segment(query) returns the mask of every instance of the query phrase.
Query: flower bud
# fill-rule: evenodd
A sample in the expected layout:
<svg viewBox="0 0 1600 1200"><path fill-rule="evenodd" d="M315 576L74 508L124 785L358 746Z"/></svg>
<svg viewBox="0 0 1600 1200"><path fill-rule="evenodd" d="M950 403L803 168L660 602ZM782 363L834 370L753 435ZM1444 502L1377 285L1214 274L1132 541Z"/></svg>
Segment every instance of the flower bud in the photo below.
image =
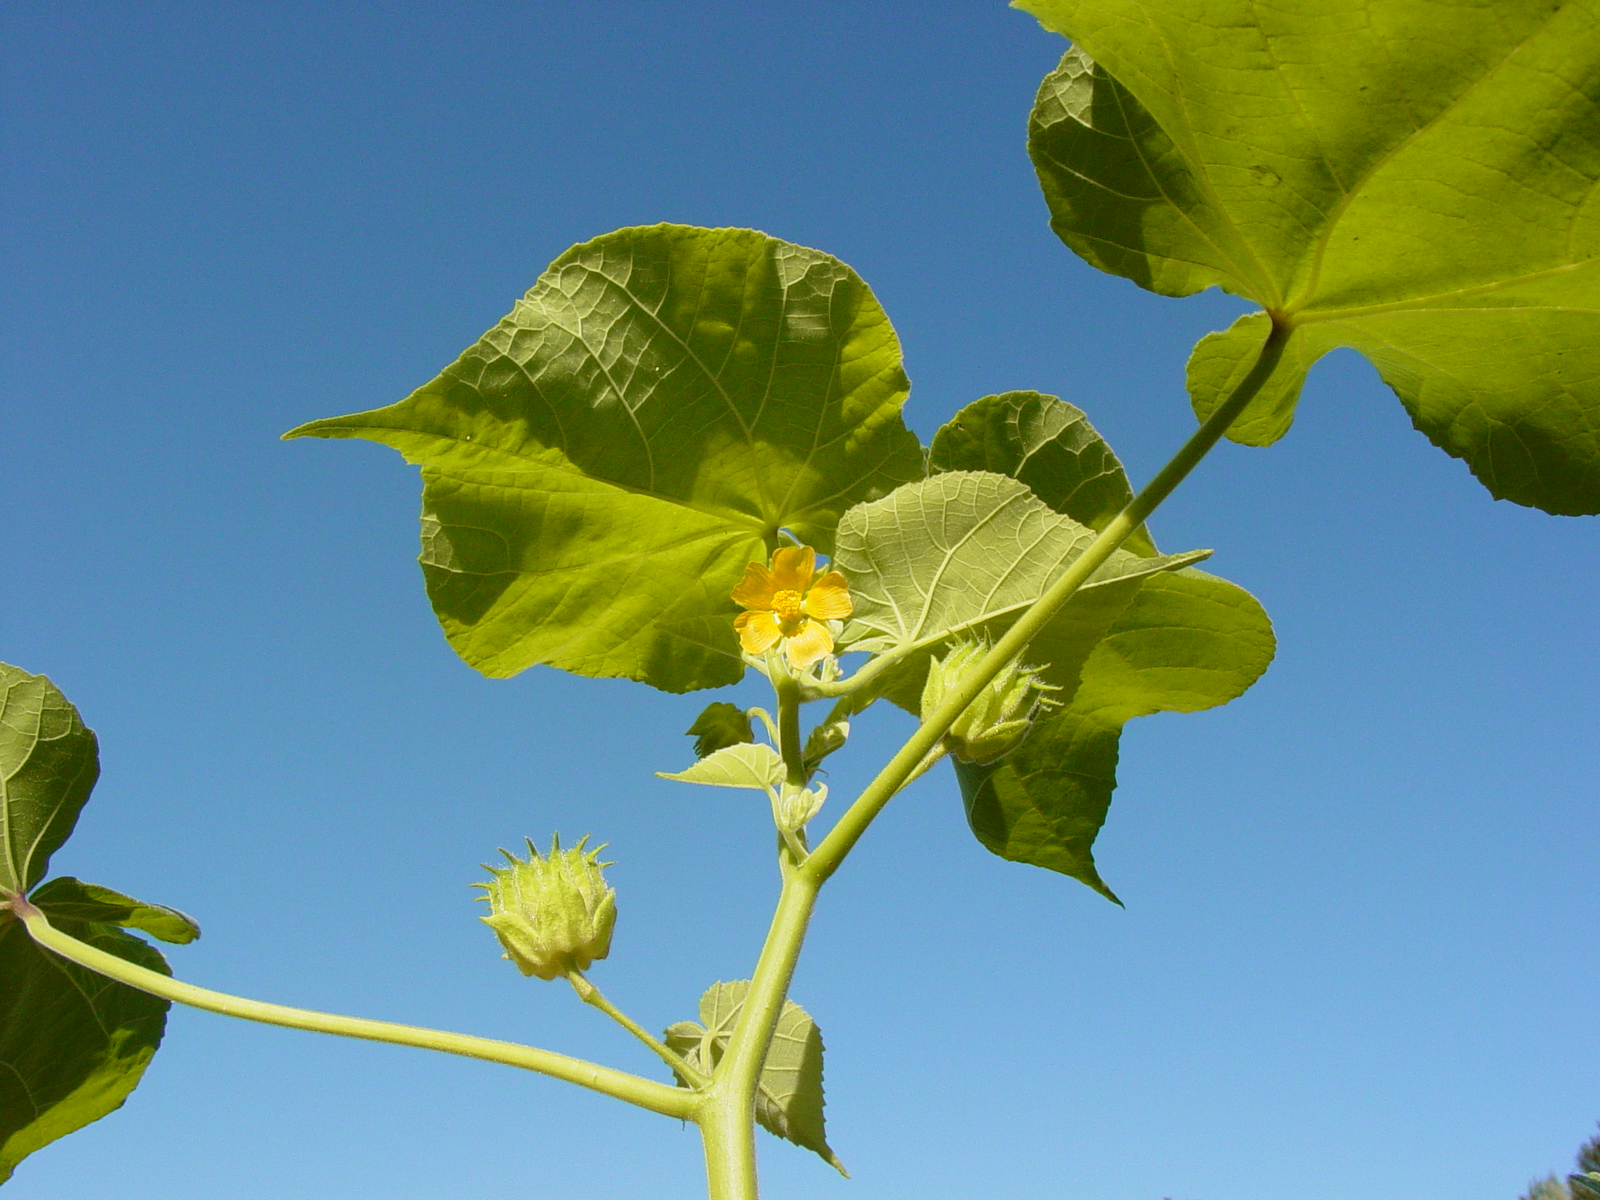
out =
<svg viewBox="0 0 1600 1200"><path fill-rule="evenodd" d="M1014 660L998 673L959 716L944 737L945 747L958 758L975 763L991 763L1017 747L1026 735L1039 708L1053 706L1044 693L1059 689L1038 681L1039 668L1020 667ZM989 647L984 641L957 642L943 659L935 659L930 665L922 696L921 711L925 720L988 653Z"/></svg>
<svg viewBox="0 0 1600 1200"><path fill-rule="evenodd" d="M814 789L785 783L776 803L775 815L779 830L788 833L796 833L803 829L817 813L825 802L828 790L826 784L818 784Z"/></svg>
<svg viewBox="0 0 1600 1200"><path fill-rule="evenodd" d="M607 957L615 918L615 890L606 886L601 868L612 864L597 862L601 847L585 852L586 835L574 849L561 850L557 835L548 856L543 858L528 839L529 860L523 861L502 849L510 864L505 867L485 866L493 880L473 885L484 889L492 914L481 919L494 930L507 954L523 973L549 981L572 970L585 970L593 961Z"/></svg>

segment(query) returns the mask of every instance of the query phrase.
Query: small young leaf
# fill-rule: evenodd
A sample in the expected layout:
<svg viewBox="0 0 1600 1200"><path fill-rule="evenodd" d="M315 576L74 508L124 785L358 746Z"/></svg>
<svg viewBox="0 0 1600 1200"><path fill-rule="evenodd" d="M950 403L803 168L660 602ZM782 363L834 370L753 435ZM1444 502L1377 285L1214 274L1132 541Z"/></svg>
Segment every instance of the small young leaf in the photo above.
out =
<svg viewBox="0 0 1600 1200"><path fill-rule="evenodd" d="M25 1156L118 1108L137 1083L162 1038L168 1002L69 963L35 944L19 920L0 913L0 1111L0 1183ZM163 956L145 942L108 925L57 918L53 923L63 932L143 967L169 973Z"/></svg>
<svg viewBox="0 0 1600 1200"><path fill-rule="evenodd" d="M848 720L837 719L821 722L810 731L805 743L802 757L807 770L811 769L844 745L849 736L850 726Z"/></svg>
<svg viewBox="0 0 1600 1200"><path fill-rule="evenodd" d="M84 726L77 711L48 679L0 662L0 894L25 894L46 872L50 856L67 840L98 776L97 742L94 733Z"/></svg>
<svg viewBox="0 0 1600 1200"><path fill-rule="evenodd" d="M753 231L662 225L615 231L564 252L506 317L433 381L393 407L306 424L285 436L359 437L390 445L424 470L423 569L431 602L453 648L475 669L500 678L541 662L584 675L626 677L678 692L735 682L742 674L729 595L750 561L765 560L780 528L827 553L841 512L922 474L922 449L899 415L909 389L895 332L864 281L836 258Z"/></svg>
<svg viewBox="0 0 1600 1200"><path fill-rule="evenodd" d="M685 733L696 738L694 752L697 758L703 758L720 749L754 741L751 720L746 711L729 702L714 702L705 708Z"/></svg>
<svg viewBox="0 0 1600 1200"><path fill-rule="evenodd" d="M726 747L699 761L685 770L677 773L657 772L658 777L678 781L719 786L763 790L777 787L784 780L785 770L781 757L767 744L750 742Z"/></svg>
<svg viewBox="0 0 1600 1200"><path fill-rule="evenodd" d="M1305 370L1331 346L1352 346L1371 360L1425 436L1467 465L1494 496L1564 514L1600 512L1600 212L1593 203L1600 174L1596 81L1600 76L1600 15L1588 0L1528 0L1491 6L1418 4L1413 0L1284 0L1267 8L1246 0L1016 0L1074 44L1040 89L1028 140L1057 234L1089 262L1163 294L1181 296L1215 285L1253 300L1294 330L1273 377L1231 436L1261 445L1284 432ZM1223 380L1239 377L1257 319L1197 352L1189 386L1197 408L1206 412Z"/></svg>
<svg viewBox="0 0 1600 1200"><path fill-rule="evenodd" d="M802 1007L786 999L761 1073L755 1113L757 1121L771 1133L816 1153L848 1179L848 1173L826 1142L823 1083L823 1044L819 1029ZM664 1042L707 1076L722 1059L749 987L747 981L717 982L703 995L699 1006L701 1023L680 1022L665 1030Z"/></svg>
<svg viewBox="0 0 1600 1200"><path fill-rule="evenodd" d="M50 880L36 889L28 899L55 922L61 919L88 921L140 930L168 943L187 944L200 936L199 926L194 920L178 910L137 900L100 885L88 884L69 876L62 876Z"/></svg>
<svg viewBox="0 0 1600 1200"><path fill-rule="evenodd" d="M1031 391L1015 391L985 397L966 406L936 433L929 451L929 472L986 471L1009 476L1027 485L1049 508L1099 532L1133 498L1133 492L1120 461L1081 410L1053 396ZM1133 553L1154 555L1157 551L1142 527L1123 544Z"/></svg>

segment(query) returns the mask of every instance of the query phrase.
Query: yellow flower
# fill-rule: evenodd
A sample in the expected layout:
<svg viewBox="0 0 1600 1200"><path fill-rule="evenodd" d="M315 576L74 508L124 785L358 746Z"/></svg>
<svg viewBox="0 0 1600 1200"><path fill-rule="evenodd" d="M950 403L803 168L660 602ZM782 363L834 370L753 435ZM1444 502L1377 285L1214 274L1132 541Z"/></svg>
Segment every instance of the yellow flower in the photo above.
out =
<svg viewBox="0 0 1600 1200"><path fill-rule="evenodd" d="M819 661L833 650L833 639L824 622L848 617L853 608L844 576L837 571L817 572L814 551L810 546L780 548L774 553L771 568L757 562L748 563L744 577L731 593L732 600L749 610L736 617L735 624L744 651L760 655L782 639L786 656L794 669L803 669Z"/></svg>

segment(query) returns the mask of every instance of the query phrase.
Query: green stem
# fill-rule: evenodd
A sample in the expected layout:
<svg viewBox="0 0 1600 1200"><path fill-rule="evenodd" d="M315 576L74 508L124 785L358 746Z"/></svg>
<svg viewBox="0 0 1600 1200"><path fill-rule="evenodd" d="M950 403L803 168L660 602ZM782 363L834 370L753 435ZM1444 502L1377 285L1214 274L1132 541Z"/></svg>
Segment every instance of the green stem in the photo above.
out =
<svg viewBox="0 0 1600 1200"><path fill-rule="evenodd" d="M968 675L924 721L809 855L798 871L820 885L836 870L882 808L913 776L953 723L982 690L1012 660L1111 555L1141 525L1216 444L1275 369L1293 327L1276 317L1252 370L1169 461L990 650Z"/></svg>
<svg viewBox="0 0 1600 1200"><path fill-rule="evenodd" d="M80 966L158 997L229 1016L311 1031L423 1048L520 1067L595 1090L661 1114L684 1120L697 1120L701 1098L695 1093L538 1048L444 1031L312 1011L246 999L183 983L163 974L135 965L55 929L40 910L21 897L12 897L8 905L37 943Z"/></svg>
<svg viewBox="0 0 1600 1200"><path fill-rule="evenodd" d="M710 1200L757 1200L757 1191L753 1124L755 1097L770 1042L783 1006L819 889L802 868L786 872L776 911L729 1043L716 1069L698 1119L705 1140Z"/></svg>
<svg viewBox="0 0 1600 1200"><path fill-rule="evenodd" d="M697 1088L704 1086L708 1081L702 1074L612 1004L582 972L574 968L568 971L566 977L581 1000L610 1017L654 1052L690 1086Z"/></svg>
<svg viewBox="0 0 1600 1200"><path fill-rule="evenodd" d="M1011 661L1108 558L1139 527L1214 446L1270 375L1279 359L1292 328L1276 318L1252 370L1141 492L1118 514L1040 599L1036 601L923 723L844 814L820 845L785 874L779 902L728 1048L716 1070L697 1119L703 1134L711 1200L758 1200L752 1111L759 1079L819 891L890 798L930 764L946 731L986 685ZM784 719L780 684L780 728Z"/></svg>
<svg viewBox="0 0 1600 1200"><path fill-rule="evenodd" d="M758 1192L753 1115L753 1106L747 1110L738 1102L713 1093L706 1093L699 1121L705 1158L709 1200L758 1200Z"/></svg>
<svg viewBox="0 0 1600 1200"><path fill-rule="evenodd" d="M773 682L777 697L779 740L779 750L786 768L786 781L791 785L804 787L807 782L800 728L801 693L799 684L788 671L773 675Z"/></svg>

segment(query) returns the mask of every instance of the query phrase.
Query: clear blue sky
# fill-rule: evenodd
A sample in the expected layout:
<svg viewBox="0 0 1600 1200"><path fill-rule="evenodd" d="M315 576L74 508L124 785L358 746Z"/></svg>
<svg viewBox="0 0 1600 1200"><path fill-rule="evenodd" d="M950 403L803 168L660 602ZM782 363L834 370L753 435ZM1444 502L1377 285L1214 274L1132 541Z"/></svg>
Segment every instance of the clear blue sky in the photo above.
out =
<svg viewBox="0 0 1600 1200"><path fill-rule="evenodd" d="M104 780L56 868L195 913L206 936L169 954L182 978L267 999L521 1039L649 1072L652 1064L597 1014L502 962L467 888L496 847L559 831L609 841L621 911L614 952L593 977L647 1026L687 1018L706 984L747 974L776 889L763 801L654 779L691 758L683 731L705 700L533 670L507 683L482 680L451 655L427 608L416 563L417 478L393 453L367 444L276 441L293 424L398 400L494 322L569 243L644 221L747 225L839 255L867 278L899 329L914 386L907 417L925 439L959 406L990 391L1037 387L1083 405L1142 481L1193 428L1180 383L1189 346L1238 310L1226 296L1164 301L1086 267L1051 236L1022 144L1031 95L1065 44L999 3L199 3L12 0L0 12L4 243L1 659L53 676L102 736ZM1513 1200L1530 1176L1564 1166L1598 1119L1600 525L1498 504L1416 432L1366 363L1342 352L1316 368L1291 437L1268 452L1225 445L1152 524L1164 548L1215 547L1212 568L1256 592L1277 622L1279 660L1252 693L1222 711L1134 722L1099 860L1126 911L1070 880L992 858L968 834L947 767L897 801L827 892L794 989L827 1037L830 1139L856 1179L846 1183L802 1150L764 1140L764 1193L775 1200L1085 1197L1095 1200ZM24 1163L7 1195L108 1200L440 1200L496 1194L688 1198L703 1194L693 1130L503 1068L173 1012L166 1045L125 1109ZM860 783L907 723L876 712L833 772L835 796Z"/></svg>

